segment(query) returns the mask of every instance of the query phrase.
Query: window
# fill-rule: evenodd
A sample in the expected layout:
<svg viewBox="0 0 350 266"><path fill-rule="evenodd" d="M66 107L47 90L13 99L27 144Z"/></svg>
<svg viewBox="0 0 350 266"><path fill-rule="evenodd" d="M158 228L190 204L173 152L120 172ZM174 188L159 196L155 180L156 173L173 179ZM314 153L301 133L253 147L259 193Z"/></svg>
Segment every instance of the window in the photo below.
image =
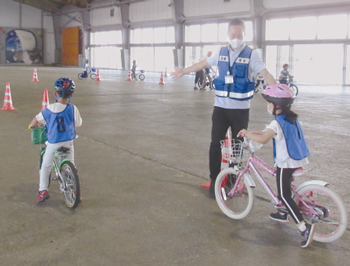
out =
<svg viewBox="0 0 350 266"><path fill-rule="evenodd" d="M217 42L218 38L217 34L218 30L218 24L205 24L201 25L201 42Z"/></svg>
<svg viewBox="0 0 350 266"><path fill-rule="evenodd" d="M318 39L342 39L346 38L347 34L348 22L348 15L343 14L345 15L335 15L319 16L318 19Z"/></svg>
<svg viewBox="0 0 350 266"><path fill-rule="evenodd" d="M94 45L103 45L118 44L122 44L122 40L121 31L104 31L100 32L95 32L91 34L91 44Z"/></svg>
<svg viewBox="0 0 350 266"><path fill-rule="evenodd" d="M267 20L266 23L266 40L287 40L289 39L290 29L290 19L288 18L286 19L279 19Z"/></svg>
<svg viewBox="0 0 350 266"><path fill-rule="evenodd" d="M146 44L144 43L148 44L152 44L153 42L153 28L144 28L140 31L142 32L141 37L142 35L141 39L141 43Z"/></svg>
<svg viewBox="0 0 350 266"><path fill-rule="evenodd" d="M160 27L162 28L154 28L154 43L164 43L166 42L167 36L166 34L167 32L165 27Z"/></svg>
<svg viewBox="0 0 350 266"><path fill-rule="evenodd" d="M290 35L290 39L295 40L305 40L314 39L316 38L317 28L317 17L299 17L297 18L292 18L291 20Z"/></svg>
<svg viewBox="0 0 350 266"><path fill-rule="evenodd" d="M199 42L201 41L200 34L201 36L201 31L200 27L202 27L199 25L190 25L185 27L185 42Z"/></svg>

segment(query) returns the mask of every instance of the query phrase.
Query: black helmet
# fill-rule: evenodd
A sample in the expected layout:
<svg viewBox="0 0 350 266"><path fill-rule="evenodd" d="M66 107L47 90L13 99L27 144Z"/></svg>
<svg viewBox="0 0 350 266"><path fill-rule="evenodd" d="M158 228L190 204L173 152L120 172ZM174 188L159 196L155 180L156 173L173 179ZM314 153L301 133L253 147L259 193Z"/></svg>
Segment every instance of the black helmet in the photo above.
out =
<svg viewBox="0 0 350 266"><path fill-rule="evenodd" d="M61 96L65 95L67 96L71 96L74 92L76 87L74 81L68 78L60 78L56 80L54 84L55 92L59 94Z"/></svg>

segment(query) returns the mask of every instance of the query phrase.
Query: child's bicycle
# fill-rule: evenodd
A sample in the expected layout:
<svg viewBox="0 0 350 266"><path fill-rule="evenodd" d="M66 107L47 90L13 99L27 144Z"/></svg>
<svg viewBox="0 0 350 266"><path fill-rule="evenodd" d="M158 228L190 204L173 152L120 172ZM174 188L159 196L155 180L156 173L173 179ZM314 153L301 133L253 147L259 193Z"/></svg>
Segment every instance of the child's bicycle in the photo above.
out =
<svg viewBox="0 0 350 266"><path fill-rule="evenodd" d="M96 79L97 71L96 73L96 68L91 68L90 70L89 68L89 72L88 70L86 76L84 72L78 74L78 78L81 79L79 80L86 79L90 76L91 79L94 80Z"/></svg>
<svg viewBox="0 0 350 266"><path fill-rule="evenodd" d="M58 181L60 192L64 194L64 199L67 206L72 209L76 208L80 202L80 184L79 179L76 168L73 162L69 159L67 157L71 149L62 146L55 151L54 155L53 168L55 173L54 176L50 172L49 181L49 187L52 180ZM41 145L45 143L46 139L46 127L38 127L36 128L31 128L32 136L32 140L33 144L40 144L39 172L40 171L42 163L46 148Z"/></svg>
<svg viewBox="0 0 350 266"><path fill-rule="evenodd" d="M134 80L138 80L138 79L142 81L145 79L144 70L141 70L137 68L134 74L132 74L132 79Z"/></svg>
<svg viewBox="0 0 350 266"><path fill-rule="evenodd" d="M276 177L275 170L260 159L255 154L255 150L257 150L263 145L246 139L243 143L239 140L235 140L228 142L228 140L222 141L222 154L223 158L228 160L233 167L222 170L217 177L215 185L215 195L217 203L224 214L233 219L243 219L249 214L253 207L254 195L253 190L256 186L250 174L252 171L271 198L274 205L281 212L287 212L283 204L274 193L258 170L259 168L271 176ZM312 180L303 183L296 188L292 183L292 190L293 196L304 218L307 222L316 224L313 240L326 243L334 241L341 237L347 228L347 211L341 198L334 192L327 187L329 183L319 180ZM304 173L306 169L300 168L294 172L293 176L297 176Z"/></svg>

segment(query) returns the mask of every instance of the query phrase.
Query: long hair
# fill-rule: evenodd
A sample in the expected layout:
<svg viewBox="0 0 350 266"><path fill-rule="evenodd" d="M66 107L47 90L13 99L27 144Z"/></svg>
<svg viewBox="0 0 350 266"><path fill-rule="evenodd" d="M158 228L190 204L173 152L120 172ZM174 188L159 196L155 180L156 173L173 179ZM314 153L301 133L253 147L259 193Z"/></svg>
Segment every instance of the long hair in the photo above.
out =
<svg viewBox="0 0 350 266"><path fill-rule="evenodd" d="M296 124L296 122L295 121L298 116L298 114L297 114L291 110L291 105L289 104L290 105L285 105L277 106L275 107L275 111L277 110L281 110L281 113L279 114L282 114L286 116L285 119L286 120L290 121L291 123Z"/></svg>

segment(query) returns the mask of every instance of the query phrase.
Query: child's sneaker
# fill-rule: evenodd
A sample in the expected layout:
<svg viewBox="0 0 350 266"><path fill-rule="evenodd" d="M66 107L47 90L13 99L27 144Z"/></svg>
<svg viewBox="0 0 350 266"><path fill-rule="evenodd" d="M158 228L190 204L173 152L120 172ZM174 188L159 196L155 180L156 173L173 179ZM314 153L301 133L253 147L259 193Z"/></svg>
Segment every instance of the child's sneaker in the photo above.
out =
<svg viewBox="0 0 350 266"><path fill-rule="evenodd" d="M269 216L269 218L275 221L281 222L283 223L287 223L289 222L288 218L289 214L287 213L275 212L277 213L271 213Z"/></svg>
<svg viewBox="0 0 350 266"><path fill-rule="evenodd" d="M301 243L301 247L304 248L308 247L311 243L313 240L314 228L315 230L315 224L310 224L306 223L306 230L303 232L301 232L302 238L303 239Z"/></svg>
<svg viewBox="0 0 350 266"><path fill-rule="evenodd" d="M50 198L49 193L45 190L41 191L39 191L39 194L37 198L37 202L41 202L45 201L45 200Z"/></svg>

